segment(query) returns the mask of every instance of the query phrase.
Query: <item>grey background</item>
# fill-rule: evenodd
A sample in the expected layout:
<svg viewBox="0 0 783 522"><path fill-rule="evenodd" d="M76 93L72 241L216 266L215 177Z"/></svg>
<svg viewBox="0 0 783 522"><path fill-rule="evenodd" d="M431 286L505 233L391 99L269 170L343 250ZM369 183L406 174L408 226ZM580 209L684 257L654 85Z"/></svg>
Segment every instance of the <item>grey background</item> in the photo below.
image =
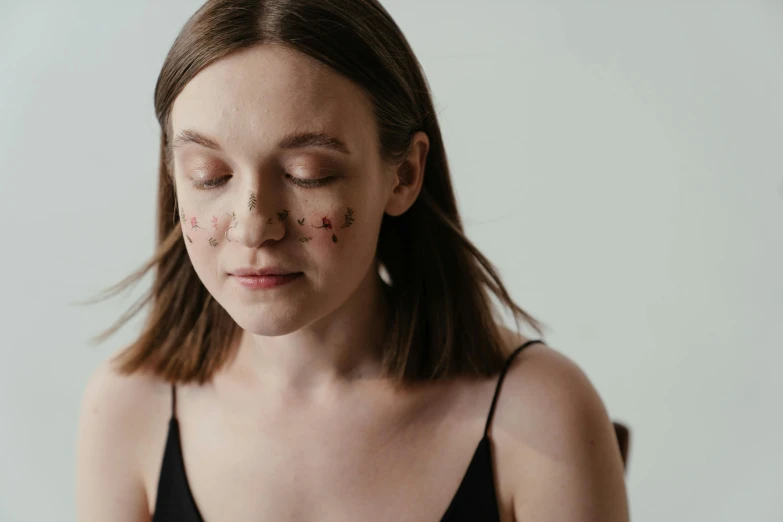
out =
<svg viewBox="0 0 783 522"><path fill-rule="evenodd" d="M630 425L633 437L627 482L634 521L783 521L783 439L781 365L783 296L783 146L783 7L776 1L646 2L387 0L385 4L407 35L431 82L468 234L497 266L519 304L552 326L549 343L576 361L588 374L614 418ZM0 341L0 521L74 521L74 466L78 404L86 379L96 365L133 337L138 320L100 347L88 346L86 338L112 323L143 289L94 307L68 306L114 283L144 261L153 250L158 128L153 113L152 92L160 64L180 27L201 2L193 0L114 2L81 0L0 3L0 171L2 330Z"/></svg>

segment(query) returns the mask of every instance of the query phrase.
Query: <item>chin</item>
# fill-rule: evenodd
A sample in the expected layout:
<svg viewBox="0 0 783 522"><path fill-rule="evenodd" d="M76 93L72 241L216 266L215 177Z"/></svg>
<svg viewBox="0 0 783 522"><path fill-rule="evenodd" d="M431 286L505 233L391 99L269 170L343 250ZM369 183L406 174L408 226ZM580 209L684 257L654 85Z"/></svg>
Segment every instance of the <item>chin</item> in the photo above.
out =
<svg viewBox="0 0 783 522"><path fill-rule="evenodd" d="M287 335L300 329L302 325L300 321L283 320L255 317L246 317L239 320L235 318L235 322L245 331L259 336L272 337Z"/></svg>
<svg viewBox="0 0 783 522"><path fill-rule="evenodd" d="M231 306L224 306L227 312L242 329L249 333L261 336L274 337L289 334L301 328L306 323L304 314L297 310L286 310L279 306L274 306L271 302L268 306L259 304L251 305L244 305L233 302Z"/></svg>

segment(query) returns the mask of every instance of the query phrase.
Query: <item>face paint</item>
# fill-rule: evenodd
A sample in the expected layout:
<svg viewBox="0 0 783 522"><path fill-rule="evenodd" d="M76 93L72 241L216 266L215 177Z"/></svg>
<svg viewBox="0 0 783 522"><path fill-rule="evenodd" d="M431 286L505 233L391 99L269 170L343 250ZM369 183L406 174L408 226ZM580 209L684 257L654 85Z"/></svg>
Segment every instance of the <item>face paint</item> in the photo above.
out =
<svg viewBox="0 0 783 522"><path fill-rule="evenodd" d="M310 225L314 228L320 228L331 229L332 227L331 222L327 217L323 217L322 220L322 226L318 226Z"/></svg>
<svg viewBox="0 0 783 522"><path fill-rule="evenodd" d="M230 231L238 226L238 220L235 212L224 214L230 218L230 224L225 231L224 236L227 241L234 242L229 235ZM354 223L354 211L349 206L343 218L345 222L338 228L350 228ZM327 216L321 217L321 226L311 225L312 228L323 229L331 231L333 230L332 220ZM191 226L191 230L205 230L205 228L199 225L198 217L192 216L189 221ZM290 214L290 210L284 209L276 213L278 221L282 222L286 220ZM248 207L253 210L257 204L255 193L251 191ZM219 221L218 217L213 215L211 219L212 228L216 231L218 230ZM313 240L313 236L306 235L298 237L299 243L306 243ZM219 241L213 237L208 237L208 243L213 247L219 246ZM305 226L306 218L302 218L295 221L301 226ZM184 222L186 218L184 209L180 210L180 219ZM338 238L333 232L330 239L334 243L338 243ZM266 224L273 224L273 218L268 218ZM190 243L194 242L186 233L185 236Z"/></svg>
<svg viewBox="0 0 783 522"><path fill-rule="evenodd" d="M197 217L193 216L190 220L191 230L205 230L205 228L199 225ZM213 215L211 222L214 229L216 232L218 225L218 217ZM220 243L212 237L209 237L208 242L213 247L215 247ZM180 209L180 221L185 222L186 217L184 209ZM188 234L184 234L184 235L188 242L192 244L194 243ZM232 227L229 227L229 231Z"/></svg>
<svg viewBox="0 0 783 522"><path fill-rule="evenodd" d="M318 226L310 225L314 228L321 228L329 230L333 229L332 228L331 222L327 217L323 217L322 220L322 226ZM335 243L337 242L337 238L336 235L332 234L332 242Z"/></svg>
<svg viewBox="0 0 783 522"><path fill-rule="evenodd" d="M352 208L348 207L346 213L344 217L344 224L339 228L347 228L351 226L354 221L353 212ZM321 228L329 230L332 230L332 224L330 219L326 217L322 217L322 225L320 226L310 225L314 228ZM338 240L336 235L332 233L332 242L337 244ZM304 220L303 219L300 223L301 226L303 224Z"/></svg>
<svg viewBox="0 0 783 522"><path fill-rule="evenodd" d="M346 228L350 227L353 223L354 219L353 218L353 211L354 210L349 207L345 216L344 215L345 223L339 228Z"/></svg>
<svg viewBox="0 0 783 522"><path fill-rule="evenodd" d="M225 237L229 242L233 242L228 235L231 229L235 228L237 225L237 220L236 216L234 212L232 212L232 214L225 213L230 217L231 217L231 224L227 229L225 233Z"/></svg>

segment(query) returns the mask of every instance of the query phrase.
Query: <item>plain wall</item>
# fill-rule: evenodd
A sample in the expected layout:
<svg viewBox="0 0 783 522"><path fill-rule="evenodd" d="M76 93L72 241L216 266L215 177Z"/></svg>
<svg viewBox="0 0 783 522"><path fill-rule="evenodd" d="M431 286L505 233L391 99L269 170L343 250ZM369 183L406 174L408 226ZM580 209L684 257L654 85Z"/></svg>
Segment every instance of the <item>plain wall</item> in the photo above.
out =
<svg viewBox="0 0 783 522"><path fill-rule="evenodd" d="M627 481L633 521L783 521L782 317L783 313L783 6L774 1L650 2L387 0L385 4L411 42L431 83L467 233L497 267L518 303L550 326L548 342L584 368L614 418L631 426L632 442ZM69 306L116 282L143 262L153 251L158 132L151 99L159 68L179 29L202 2L193 1L1 1L0 6L0 188L2 305L0 343L0 521L75 521L74 466L78 408L85 382L95 366L135 336L138 319L100 347L89 346L87 339L112 323L144 288L94 307Z"/></svg>

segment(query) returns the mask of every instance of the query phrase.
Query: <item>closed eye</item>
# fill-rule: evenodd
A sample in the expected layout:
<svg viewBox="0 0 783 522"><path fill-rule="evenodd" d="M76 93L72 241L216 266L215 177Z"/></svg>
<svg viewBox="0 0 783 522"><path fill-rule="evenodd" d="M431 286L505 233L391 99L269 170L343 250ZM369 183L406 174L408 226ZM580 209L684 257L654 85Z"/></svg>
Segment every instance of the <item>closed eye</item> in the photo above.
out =
<svg viewBox="0 0 783 522"><path fill-rule="evenodd" d="M286 178L290 179L293 184L306 188L314 188L327 185L332 182L336 179L334 176L330 176L322 178L316 179L306 179L298 178L286 173Z"/></svg>
<svg viewBox="0 0 783 522"><path fill-rule="evenodd" d="M336 179L335 175L317 179L312 179L298 178L288 173L285 173L286 178L295 185L304 188L315 188L327 185L333 182ZM232 176L228 175L194 184L196 188L202 190L208 190L217 188L225 184Z"/></svg>

